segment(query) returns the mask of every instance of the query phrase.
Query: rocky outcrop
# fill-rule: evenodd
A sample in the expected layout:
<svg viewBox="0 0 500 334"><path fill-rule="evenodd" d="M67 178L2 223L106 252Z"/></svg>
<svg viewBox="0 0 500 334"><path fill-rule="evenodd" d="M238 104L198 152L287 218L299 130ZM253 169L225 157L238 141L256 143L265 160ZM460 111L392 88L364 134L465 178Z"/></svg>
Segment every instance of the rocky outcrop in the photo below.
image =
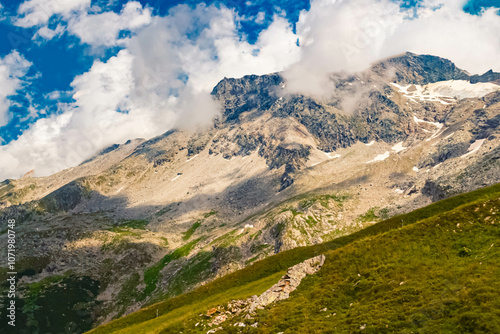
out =
<svg viewBox="0 0 500 334"><path fill-rule="evenodd" d="M238 79L232 78L225 78L218 83L213 90L212 95L218 100L222 102L223 108L223 120L227 122L235 120L244 112L254 109L264 110L269 109L274 102L278 99L274 89L284 81L279 74L271 74L262 76L254 75L249 75Z"/></svg>
<svg viewBox="0 0 500 334"><path fill-rule="evenodd" d="M273 286L258 297L252 297L252 302L248 307L248 312L253 313L256 309L264 307L274 302L289 298L289 294L297 288L305 276L314 274L323 266L325 259L325 255L319 255L294 266L289 268L284 276Z"/></svg>
<svg viewBox="0 0 500 334"><path fill-rule="evenodd" d="M289 298L289 294L297 288L303 279L308 275L312 275L319 271L323 265L326 257L322 254L305 261L289 268L284 276L273 286L259 296L254 296L245 300L232 300L227 305L209 309L205 314L199 315L204 319L208 319L206 324L201 321L195 325L207 326L211 327L220 325L220 324L237 316L242 316L246 319L251 319L257 309L261 309L277 301ZM215 328L211 330L214 334L219 328Z"/></svg>
<svg viewBox="0 0 500 334"><path fill-rule="evenodd" d="M354 74L337 73L331 76L333 93L328 100L287 93L280 74L223 79L212 92L223 105L223 114L208 131L171 131L145 142L140 139L104 150L100 155L79 166L45 178L27 178L0 183L0 217L16 220L23 245L20 255L24 269L33 273L32 282L70 270L99 279L103 288L98 297L105 302L96 312L94 324L106 322L156 299L174 296L281 251L331 240L354 232L384 217L406 212L430 202L500 181L500 91L479 97L438 101L413 98L373 71ZM400 83L423 83L437 80L464 78L464 73L449 62L437 57L408 54L386 63L379 73L392 69ZM205 319L214 324L286 297L313 266L293 269L277 284L263 295L216 308ZM152 270L157 274L152 285L145 282ZM476 80L491 80L495 73L487 73ZM185 237L189 231L195 231L191 239Z"/></svg>
<svg viewBox="0 0 500 334"><path fill-rule="evenodd" d="M469 73L456 67L454 63L446 59L429 55L419 55L408 52L403 55L380 62L372 67L372 71L382 76L394 75L394 80L399 83L416 84L426 84L440 81L451 80L469 80Z"/></svg>
<svg viewBox="0 0 500 334"><path fill-rule="evenodd" d="M48 212L68 211L74 208L85 198L89 198L92 191L88 183L84 179L80 179L72 182L60 188L48 195L43 198L39 201L39 207Z"/></svg>
<svg viewBox="0 0 500 334"><path fill-rule="evenodd" d="M432 201L435 202L444 199L450 195L447 195L447 190L449 189L443 189L443 187L432 181L426 181L425 185L424 186L421 191L423 195L430 197L431 197Z"/></svg>
<svg viewBox="0 0 500 334"><path fill-rule="evenodd" d="M485 73L481 75L474 75L470 77L470 82L472 83L485 82L496 82L500 85L500 73L496 72L494 72L491 69Z"/></svg>

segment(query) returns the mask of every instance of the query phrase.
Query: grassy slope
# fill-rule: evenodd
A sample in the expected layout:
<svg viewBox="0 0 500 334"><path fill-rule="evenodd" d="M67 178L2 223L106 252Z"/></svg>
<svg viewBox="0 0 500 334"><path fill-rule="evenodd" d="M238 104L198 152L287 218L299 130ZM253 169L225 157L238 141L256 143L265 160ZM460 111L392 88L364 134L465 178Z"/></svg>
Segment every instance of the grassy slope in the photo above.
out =
<svg viewBox="0 0 500 334"><path fill-rule="evenodd" d="M146 308L93 330L92 333L110 333L118 331L123 333L186 332L185 325L192 328L189 319L212 306L219 305L233 298L241 298L260 293L272 285L287 268L306 259L322 253L328 253L328 261L322 274L308 280L298 291L306 291L306 286L312 287L310 281L316 279L324 279L326 284L330 284L328 274L333 267L331 258L343 253L350 254L353 261L342 262L345 277L342 284L336 282L343 293L354 277L350 274L352 270L361 281L355 286L366 287L376 290L368 301L380 304L380 295L384 295L384 289L391 287L388 282L368 279L374 272L368 272L368 277L357 275L367 272L367 267L374 271L377 267L382 272L389 270L397 284L408 279L406 275L428 266L438 266L443 267L442 275L450 271L449 266L444 266L442 262L434 262L424 257L425 253L416 251L419 247L425 248L431 258L440 259L449 258L451 253L450 244L439 244L443 228L431 230L426 224L436 225L436 220L460 213L472 204L500 198L500 184L490 187L444 200L410 213L392 218L355 233L323 244L293 249L259 261L244 269L221 278L193 291ZM269 325L258 330L280 331L275 327L288 324L293 332L303 333L296 327L305 320L297 316L285 321L284 314L274 313L279 311L296 313L295 306L288 310L285 305L299 297L294 296L262 316ZM297 304L317 313L318 305L326 304L332 294L303 297L302 303ZM407 298L416 298L418 287L411 291L405 292L406 287L412 287L406 283L400 286L399 297L394 299L400 304ZM351 292L350 294L337 296L345 307L346 300L355 300L356 295ZM391 262L394 256L407 250L410 244L414 249L409 257L401 256ZM352 319L354 315L347 313L346 318L353 323L348 332L362 325ZM455 224L469 218L465 214L452 219L448 224ZM360 308L357 317L370 313L371 306L363 304L365 309ZM471 244L473 240L472 236L479 231L469 231L469 227L463 227ZM492 237L496 237L498 247L498 233L494 235L489 224L472 224L471 226L488 226ZM302 330L320 331L322 327L314 327L308 326ZM373 251L384 245L388 247L385 251ZM386 300L384 308L391 309L390 300ZM465 250L454 244L457 253ZM474 254L459 259L468 259L478 254ZM446 241L452 237L447 230ZM419 221L423 221L415 226L407 226ZM453 264L459 267L463 263L459 261ZM418 282L418 278L414 277L410 281ZM437 251L432 244L440 245ZM160 316L155 321L157 309ZM361 261L369 254L368 261ZM422 281L421 288L428 286ZM306 300L310 300L311 305L306 305ZM466 245L464 247L477 251ZM422 308L426 301L422 300ZM334 276L337 280L340 274ZM322 317L320 323L325 321ZM423 238L421 243L418 238Z"/></svg>
<svg viewBox="0 0 500 334"><path fill-rule="evenodd" d="M326 253L327 261L319 273L304 280L291 298L263 311L246 324L260 323L258 330L247 326L243 332L231 326L238 318L225 325L223 333L378 333L500 333L500 228L500 198L488 201L470 204L406 227L352 243L344 247ZM193 321L183 324L183 333L195 332Z"/></svg>

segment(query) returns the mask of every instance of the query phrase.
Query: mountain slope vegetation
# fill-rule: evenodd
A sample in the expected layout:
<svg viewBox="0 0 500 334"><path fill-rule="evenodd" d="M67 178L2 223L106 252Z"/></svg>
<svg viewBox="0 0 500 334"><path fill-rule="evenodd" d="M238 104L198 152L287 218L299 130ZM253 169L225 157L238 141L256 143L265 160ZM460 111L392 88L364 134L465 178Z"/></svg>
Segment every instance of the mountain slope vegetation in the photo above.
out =
<svg viewBox="0 0 500 334"><path fill-rule="evenodd" d="M246 267L253 268L243 276L227 276L242 282L226 287L238 289L248 282L264 289L270 275L277 275L301 259L339 246L346 242L362 236L388 225L373 225L449 197L500 183L500 86L497 81L498 72L472 78L448 60L435 56L407 53L381 61L358 73L337 72L330 75L331 96L322 98L289 92L283 73L224 78L213 88L212 97L222 111L207 128L171 129L157 137L145 140L139 138L111 146L79 165L45 177L37 177L31 172L19 179L0 182L0 222L16 218L18 297L20 330L30 334L44 331L82 333L156 303L186 293ZM0 304L5 302L7 268L5 248L0 248ZM259 261L276 254L283 257L281 263ZM5 225L0 228L0 244L6 243L8 235ZM59 303L57 296L67 293L68 303ZM0 318L6 309L0 306Z"/></svg>
<svg viewBox="0 0 500 334"><path fill-rule="evenodd" d="M190 333L205 332L210 329L195 326L199 319L198 314L234 299L240 299L261 293L275 283L288 267L319 254L326 254L326 264L317 274L307 277L288 299L258 311L254 319L235 319L222 325L221 333L323 333L394 333L429 332L452 333L491 333L500 330L500 302L497 297L500 286L500 270L498 263L500 256L500 184L447 199L410 213L391 218L354 233L323 244L292 249L267 258L188 293L151 306L95 329L89 333ZM246 323L246 327L232 326L236 320ZM257 327L249 326L257 322Z"/></svg>

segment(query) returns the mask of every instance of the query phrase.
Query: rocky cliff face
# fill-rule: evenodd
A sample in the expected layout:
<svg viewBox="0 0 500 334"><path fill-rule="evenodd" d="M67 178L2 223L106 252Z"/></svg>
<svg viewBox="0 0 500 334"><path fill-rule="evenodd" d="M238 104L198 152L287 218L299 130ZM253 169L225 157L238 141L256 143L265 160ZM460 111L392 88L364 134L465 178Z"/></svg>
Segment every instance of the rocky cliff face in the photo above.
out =
<svg viewBox="0 0 500 334"><path fill-rule="evenodd" d="M376 73L382 76L395 76L391 78L399 83L426 84L440 81L455 80L469 80L469 74L465 71L458 68L449 60L434 56L428 55L418 55L408 52L406 54L383 61L373 66L372 70Z"/></svg>
<svg viewBox="0 0 500 334"><path fill-rule="evenodd" d="M159 299L173 296L283 250L324 242L353 232L380 220L424 205L433 201L500 181L499 157L500 131L500 88L487 80L497 78L495 73L472 77L445 59L408 53L379 63L366 71L354 74L336 73L331 76L333 91L329 98L320 99L286 92L286 84L280 74L223 79L211 93L223 105L222 113L211 128L195 131L173 130L147 141L140 139L113 146L81 165L45 178L26 177L0 183L1 217L18 219L20 298L29 301L22 311L31 332L40 330L49 308L44 309L47 293L52 296L63 293L64 287L88 292L86 300L75 294L73 304L88 305L84 322L76 321L79 310L69 309L62 315L55 331L74 325L76 333L113 319ZM451 84L444 80L464 80L446 91L466 90L470 99L440 94L428 83ZM1 230L0 243L6 240L6 230Z"/></svg>
<svg viewBox="0 0 500 334"><path fill-rule="evenodd" d="M303 279L308 275L313 275L320 270L325 261L325 255L319 255L289 268L284 276L274 285L259 296L255 295L245 300L231 300L228 304L209 309L205 314L201 314L196 325L205 330L209 328L208 333L215 333L223 328L221 327L215 327L224 323L227 324L236 317L247 319L253 319L256 310L264 309L267 306L281 300L288 299L291 292L297 289ZM232 326L245 327L244 323L239 322ZM257 327L258 323L254 323L251 327Z"/></svg>

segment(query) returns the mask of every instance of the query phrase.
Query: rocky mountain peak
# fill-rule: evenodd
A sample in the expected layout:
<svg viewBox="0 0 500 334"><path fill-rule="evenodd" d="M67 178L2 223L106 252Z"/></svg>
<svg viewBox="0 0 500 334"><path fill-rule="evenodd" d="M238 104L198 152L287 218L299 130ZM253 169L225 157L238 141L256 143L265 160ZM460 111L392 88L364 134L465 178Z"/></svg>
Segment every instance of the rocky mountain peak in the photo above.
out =
<svg viewBox="0 0 500 334"><path fill-rule="evenodd" d="M372 71L381 76L387 76L392 77L393 81L406 84L426 84L440 81L453 80L469 80L469 73L459 68L451 61L440 57L429 55L419 55L409 52L405 54L387 59L372 66Z"/></svg>
<svg viewBox="0 0 500 334"><path fill-rule="evenodd" d="M277 73L259 76L257 75L250 75L239 78L225 78L218 83L214 88L211 94L218 100L222 102L223 110L223 121L229 122L237 119L241 113L255 109L268 109L277 99L276 92L272 89L283 83L283 78Z"/></svg>
<svg viewBox="0 0 500 334"><path fill-rule="evenodd" d="M481 75L474 75L470 77L470 81L471 83L488 82L493 82L500 85L500 73L496 72L494 72L491 68L490 70Z"/></svg>
<svg viewBox="0 0 500 334"><path fill-rule="evenodd" d="M222 79L211 92L223 107L223 115L212 127L195 131L172 130L146 141L139 139L111 146L80 165L43 178L31 177L0 182L0 217L19 220L18 236L23 243L19 253L24 274L20 285L28 292L33 283L43 288L43 293L33 297L34 310L45 311L45 295L67 293L65 286L77 284L78 291L85 290L80 277L92 287L99 282L99 288L87 299L76 298L72 305L80 303L89 311L84 329L106 322L163 298L174 296L277 253L297 247L321 243L352 233L377 221L421 207L433 201L500 181L500 87L491 82L498 75L491 71L477 77L478 85L468 81L469 75L445 59L409 53L380 62L362 73L332 73L332 96L324 99L286 92L286 83L279 73ZM77 310L66 310L60 322L63 327L81 318ZM34 318L31 332L43 332L44 314L28 314ZM289 274L276 288L282 290L294 282Z"/></svg>

